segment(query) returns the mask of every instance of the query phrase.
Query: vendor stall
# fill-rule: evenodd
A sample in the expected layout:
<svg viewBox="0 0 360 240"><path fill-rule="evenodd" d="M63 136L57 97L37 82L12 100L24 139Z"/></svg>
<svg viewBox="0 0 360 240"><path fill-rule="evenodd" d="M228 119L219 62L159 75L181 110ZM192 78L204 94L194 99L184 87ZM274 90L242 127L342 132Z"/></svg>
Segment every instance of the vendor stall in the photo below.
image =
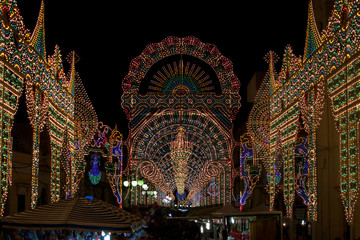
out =
<svg viewBox="0 0 360 240"><path fill-rule="evenodd" d="M217 216L213 219L214 226L217 230L214 239L226 239L225 237L226 235L228 240L239 239L248 239L255 240L262 239L275 240L282 239L282 212L274 211L270 212L266 211L267 212L240 212L237 214L225 214Z"/></svg>
<svg viewBox="0 0 360 240"><path fill-rule="evenodd" d="M36 239L44 236L44 234L52 239L68 239L67 237L83 239L98 239L111 234L108 233L117 234L125 234L129 236L142 228L141 218L131 214L126 211L100 200L90 200L83 197L75 197L73 198L59 201L55 203L47 204L34 209L25 211L11 216L4 217L1 223L2 231L2 236L10 234L20 235L23 240L28 234L33 236L27 239ZM13 229L16 231L5 230L3 229ZM15 239L14 235L11 239Z"/></svg>

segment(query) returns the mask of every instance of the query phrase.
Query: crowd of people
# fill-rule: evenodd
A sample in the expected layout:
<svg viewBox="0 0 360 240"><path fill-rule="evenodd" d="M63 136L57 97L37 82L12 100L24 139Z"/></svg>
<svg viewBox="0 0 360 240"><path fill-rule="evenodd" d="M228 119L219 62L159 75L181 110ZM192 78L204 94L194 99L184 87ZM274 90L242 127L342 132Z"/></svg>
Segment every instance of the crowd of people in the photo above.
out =
<svg viewBox="0 0 360 240"><path fill-rule="evenodd" d="M185 219L169 218L169 215L173 217L181 217L185 215L176 209L167 208L161 207L156 204L147 206L134 206L130 209L130 213L134 214L142 218L144 222L145 227L143 231L134 238L137 239L157 239L161 240L172 239L196 240L201 238L200 226L196 223Z"/></svg>

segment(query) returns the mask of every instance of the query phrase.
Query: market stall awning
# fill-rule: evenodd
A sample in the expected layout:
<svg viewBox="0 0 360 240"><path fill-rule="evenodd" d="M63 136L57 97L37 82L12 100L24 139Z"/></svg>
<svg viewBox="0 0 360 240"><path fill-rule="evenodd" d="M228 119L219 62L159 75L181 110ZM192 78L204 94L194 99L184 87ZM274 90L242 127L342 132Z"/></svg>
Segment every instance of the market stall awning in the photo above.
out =
<svg viewBox="0 0 360 240"><path fill-rule="evenodd" d="M140 218L101 200L90 200L83 197L75 197L73 198L59 201L54 203L43 205L35 209L29 210L10 216L4 217L1 224L3 228L32 229L40 229L47 230L64 229L84 231L105 231L117 233L121 233L130 232L141 228L141 220Z"/></svg>
<svg viewBox="0 0 360 240"><path fill-rule="evenodd" d="M221 216L235 214L233 215L240 214L240 210L230 205L226 205L217 210L211 213L212 216Z"/></svg>
<svg viewBox="0 0 360 240"><path fill-rule="evenodd" d="M211 214L216 211L222 208L224 206L220 205L214 205L210 206L198 207L192 208L190 209L188 215L187 213L186 217L191 218L211 218Z"/></svg>

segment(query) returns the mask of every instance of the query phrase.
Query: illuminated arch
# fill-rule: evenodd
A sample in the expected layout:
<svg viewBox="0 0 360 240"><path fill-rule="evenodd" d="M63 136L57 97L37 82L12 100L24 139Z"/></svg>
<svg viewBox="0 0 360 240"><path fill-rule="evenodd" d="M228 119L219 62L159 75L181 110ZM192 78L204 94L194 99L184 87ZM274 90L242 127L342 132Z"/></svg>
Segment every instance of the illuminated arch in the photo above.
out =
<svg viewBox="0 0 360 240"><path fill-rule="evenodd" d="M189 55L201 59L213 68L221 84L222 91L225 93L233 93L238 94L240 83L236 76L234 75L233 70L232 62L221 54L215 45L201 42L200 40L193 36L182 38L170 36L158 43L149 44L141 54L131 61L128 75L125 78L122 85L125 94L139 91L140 85L151 66L155 64L158 61L169 56L179 54Z"/></svg>
<svg viewBox="0 0 360 240"><path fill-rule="evenodd" d="M122 106L129 119L130 134L127 143L130 150L130 174L132 179L143 177L158 187L162 195L173 194L177 186L174 179L175 170L170 154L170 146L178 132L180 126L184 127L186 134L186 141L191 142L191 153L186 166L187 176L185 182L185 188L189 194L187 200L189 201L210 184L210 180L216 183L222 190L212 203L222 203L229 202L231 198L231 190L227 185L231 185L231 161L234 142L231 134L232 122L240 106L239 81L234 74L231 61L223 56L214 45L205 43L194 37L179 38L175 37L168 37L159 43L149 44L141 54L131 61L129 71L122 84L124 92L122 99ZM143 202L143 198L140 193L132 192L131 201L135 204ZM209 204L205 200L204 205Z"/></svg>

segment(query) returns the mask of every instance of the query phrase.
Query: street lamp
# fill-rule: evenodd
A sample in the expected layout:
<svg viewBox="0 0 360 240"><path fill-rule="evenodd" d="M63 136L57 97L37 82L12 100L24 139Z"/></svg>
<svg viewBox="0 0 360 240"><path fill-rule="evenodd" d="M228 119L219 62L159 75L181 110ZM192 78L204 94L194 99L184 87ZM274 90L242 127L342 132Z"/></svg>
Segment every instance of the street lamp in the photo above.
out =
<svg viewBox="0 0 360 240"><path fill-rule="evenodd" d="M138 186L142 187L140 186L144 186L146 185L147 187L146 183L145 185L143 180L137 180L139 181L134 180L132 181L131 182L131 186L134 187ZM129 187L130 186L130 182L126 180L126 181L123 182L123 184L125 187Z"/></svg>
<svg viewBox="0 0 360 240"><path fill-rule="evenodd" d="M134 187L135 187L139 184L138 183L136 180L132 180L134 181L131 181L131 185Z"/></svg>
<svg viewBox="0 0 360 240"><path fill-rule="evenodd" d="M139 181L134 180L132 181L131 182L131 186L134 187L138 186L142 187L145 191L146 190L150 187L148 185L144 183L144 180L137 180ZM126 180L126 181L123 182L123 184L125 187L129 187L130 186L130 182Z"/></svg>

